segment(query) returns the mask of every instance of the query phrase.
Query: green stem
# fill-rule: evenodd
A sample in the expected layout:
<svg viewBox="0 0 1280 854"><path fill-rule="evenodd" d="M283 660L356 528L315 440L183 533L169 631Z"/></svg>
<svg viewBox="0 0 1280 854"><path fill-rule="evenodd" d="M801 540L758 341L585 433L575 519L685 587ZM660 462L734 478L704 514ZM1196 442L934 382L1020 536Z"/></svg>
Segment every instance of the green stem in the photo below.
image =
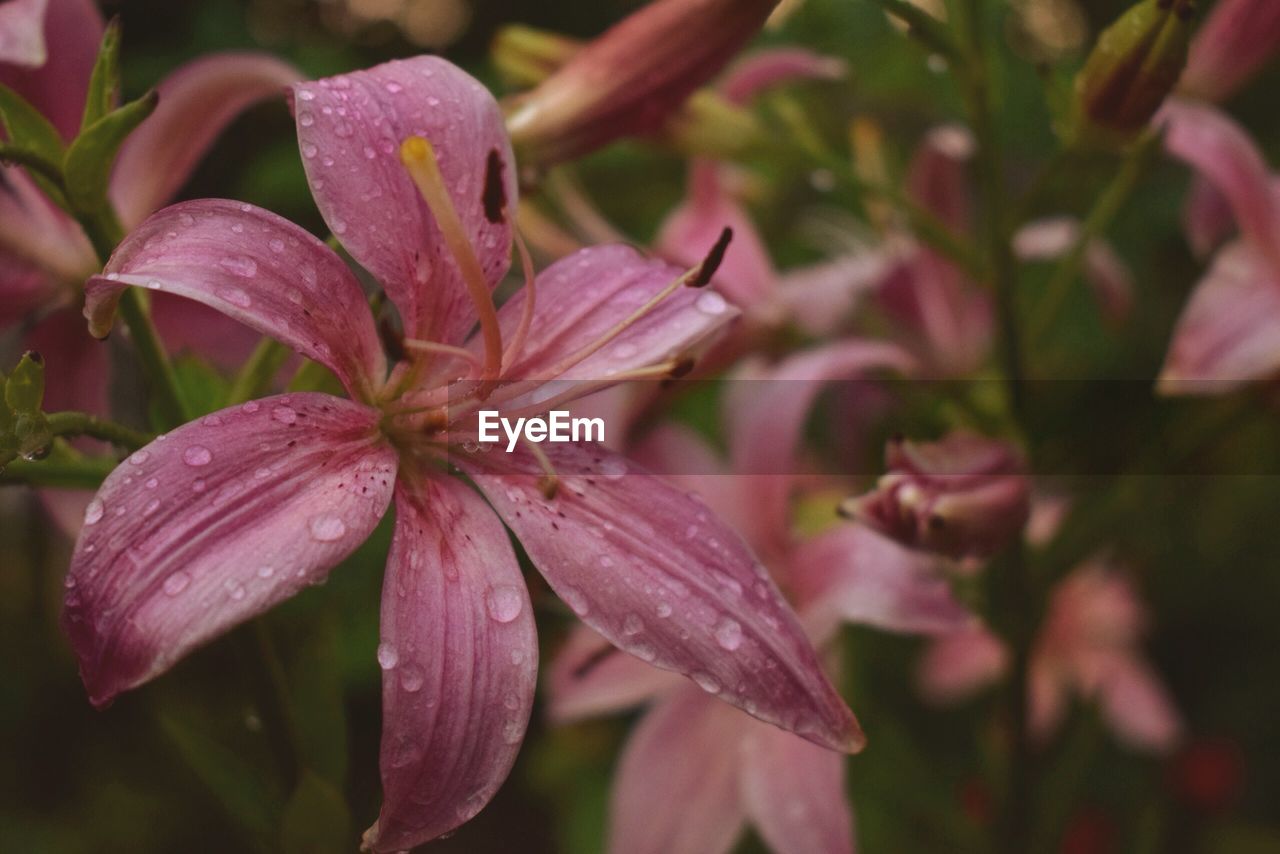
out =
<svg viewBox="0 0 1280 854"><path fill-rule="evenodd" d="M270 338L263 338L240 371L227 394L225 405L230 406L261 396L270 386L271 381L290 354L289 348Z"/></svg>
<svg viewBox="0 0 1280 854"><path fill-rule="evenodd" d="M41 461L14 460L0 471L0 485L19 485L77 489L96 489L119 462L112 457L84 457L86 458L55 459L51 458Z"/></svg>
<svg viewBox="0 0 1280 854"><path fill-rule="evenodd" d="M1055 268L1046 287L1045 295L1036 309L1030 325L1032 338L1037 340L1049 332L1066 302L1074 283L1078 277L1090 243L1106 231L1126 204L1152 161L1160 140L1159 133L1149 130L1133 144L1112 180L1103 191L1087 216L1074 243Z"/></svg>
<svg viewBox="0 0 1280 854"><path fill-rule="evenodd" d="M141 294L136 288L128 287L122 293L118 309L138 352L139 358L151 384L161 415L161 428L168 429L191 420L191 413L183 397L177 377ZM102 264L106 262L123 236L121 227L113 215L100 218L82 218L81 223Z"/></svg>
<svg viewBox="0 0 1280 854"><path fill-rule="evenodd" d="M153 437L147 434L105 419L99 418L86 413L71 411L49 413L46 418L50 430L54 436L87 436L109 442L123 448L135 450L149 443Z"/></svg>

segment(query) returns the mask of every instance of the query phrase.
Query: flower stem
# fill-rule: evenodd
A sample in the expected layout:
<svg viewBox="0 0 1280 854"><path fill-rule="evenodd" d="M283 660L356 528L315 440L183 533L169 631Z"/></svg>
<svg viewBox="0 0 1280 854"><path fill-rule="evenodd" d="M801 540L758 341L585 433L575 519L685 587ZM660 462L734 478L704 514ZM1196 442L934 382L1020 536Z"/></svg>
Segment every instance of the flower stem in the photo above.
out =
<svg viewBox="0 0 1280 854"><path fill-rule="evenodd" d="M49 414L45 417L53 436L87 436L105 441L126 449L135 450L149 443L153 437L147 434L106 419L102 419L85 413L73 411L63 411Z"/></svg>
<svg viewBox="0 0 1280 854"><path fill-rule="evenodd" d="M1132 146L1122 161L1116 174L1101 194L1086 218L1074 243L1056 266L1046 287L1045 294L1035 311L1030 325L1032 338L1039 339L1050 331L1069 295L1073 284L1078 276L1090 242L1103 234L1126 204L1151 162L1161 139L1157 132L1148 129Z"/></svg>
<svg viewBox="0 0 1280 854"><path fill-rule="evenodd" d="M241 403L260 396L269 388L272 379L288 357L290 352L288 348L271 338L263 338L236 377L227 395L225 405L230 406Z"/></svg>
<svg viewBox="0 0 1280 854"><path fill-rule="evenodd" d="M42 486L73 489L96 489L117 465L117 460L111 457L84 457L80 458L52 458L40 461L13 460L0 471L0 486L11 485Z"/></svg>

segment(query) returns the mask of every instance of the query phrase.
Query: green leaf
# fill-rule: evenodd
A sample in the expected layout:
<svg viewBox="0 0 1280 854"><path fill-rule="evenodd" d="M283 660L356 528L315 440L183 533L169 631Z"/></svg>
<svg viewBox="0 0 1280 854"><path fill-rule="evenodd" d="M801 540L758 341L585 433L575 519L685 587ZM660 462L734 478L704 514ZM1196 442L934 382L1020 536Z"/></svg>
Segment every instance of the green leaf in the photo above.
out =
<svg viewBox="0 0 1280 854"><path fill-rule="evenodd" d="M120 88L120 78L119 59L121 29L118 18L114 18L108 25L103 36L100 49L91 75L81 127L82 132L110 113L115 106Z"/></svg>
<svg viewBox="0 0 1280 854"><path fill-rule="evenodd" d="M67 150L64 162L64 171L67 196L74 207L84 215L97 216L107 210L108 203L107 194L110 175L121 144L154 110L158 102L158 94L154 91L105 115L83 131Z"/></svg>
<svg viewBox="0 0 1280 854"><path fill-rule="evenodd" d="M64 144L58 130L33 106L12 89L0 83L0 117L10 146L28 151L50 162L59 163L63 160Z"/></svg>
<svg viewBox="0 0 1280 854"><path fill-rule="evenodd" d="M282 850L288 854L325 854L350 851L349 835L351 826L351 819L346 805L339 791L316 774L308 772L304 774L286 806L281 827Z"/></svg>
<svg viewBox="0 0 1280 854"><path fill-rule="evenodd" d="M5 402L15 413L31 415L39 412L43 401L44 387L44 371L43 358L36 351L27 351L23 356L6 381L4 387Z"/></svg>

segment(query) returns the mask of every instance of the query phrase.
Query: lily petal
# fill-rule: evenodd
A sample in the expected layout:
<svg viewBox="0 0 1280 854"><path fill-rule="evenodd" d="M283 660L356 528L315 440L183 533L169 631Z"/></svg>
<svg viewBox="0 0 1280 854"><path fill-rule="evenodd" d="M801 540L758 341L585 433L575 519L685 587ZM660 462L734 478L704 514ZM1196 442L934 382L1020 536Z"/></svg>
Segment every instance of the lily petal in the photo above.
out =
<svg viewBox="0 0 1280 854"><path fill-rule="evenodd" d="M729 707L715 703L691 686L678 690L644 717L631 735L621 757L610 801L609 854L722 854L729 851L743 828L743 810L739 788L740 746L743 718Z"/></svg>
<svg viewBox="0 0 1280 854"><path fill-rule="evenodd" d="M157 108L123 144L112 175L111 197L126 229L132 228L175 195L220 133L235 117L252 105L267 98L284 95L285 87L301 78L301 73L290 65L267 55L246 52L213 54L184 65L157 86L160 99Z"/></svg>
<svg viewBox="0 0 1280 854"><path fill-rule="evenodd" d="M943 125L930 131L915 152L907 180L907 191L911 198L956 232L964 234L972 220L970 189L971 181L966 167L977 147L971 131L959 125Z"/></svg>
<svg viewBox="0 0 1280 854"><path fill-rule="evenodd" d="M742 764L741 783L746 810L770 849L778 854L853 854L853 818L845 791L845 758L839 754L820 748L791 734L753 723L741 747Z"/></svg>
<svg viewBox="0 0 1280 854"><path fill-rule="evenodd" d="M1280 6L1269 0L1222 0L1215 4L1193 40L1180 86L1190 93L1209 100L1222 101L1230 97L1260 71L1280 50Z"/></svg>
<svg viewBox="0 0 1280 854"><path fill-rule="evenodd" d="M824 55L801 48L779 48L756 51L731 67L719 85L719 91L733 103L744 104L767 89L794 81L810 79L839 79L848 73L848 65L838 58Z"/></svg>
<svg viewBox="0 0 1280 854"><path fill-rule="evenodd" d="M131 284L191 298L278 340L331 369L353 396L368 398L385 377L385 359L363 292L351 271L335 253L308 232L269 211L232 201L207 199L176 204L153 215L126 238L110 259L102 276L92 278L86 286L85 315L95 336L107 334L121 291Z"/></svg>
<svg viewBox="0 0 1280 854"><path fill-rule="evenodd" d="M44 21L48 0L12 0L0 7L0 63L29 67L40 67L46 62L47 54L44 32Z"/></svg>
<svg viewBox="0 0 1280 854"><path fill-rule="evenodd" d="M549 684L549 716L555 723L565 723L624 710L644 703L669 690L683 685L683 681L675 674L652 666L633 656L619 651L607 640L585 625L578 625L558 653L550 669Z"/></svg>
<svg viewBox="0 0 1280 854"><path fill-rule="evenodd" d="M860 623L895 632L922 634L946 634L974 625L975 617L954 598L949 583L941 576L937 563L866 528L856 525L841 525L798 545L792 561L796 569L787 576L797 585L796 600L811 634L819 642L831 636L840 622Z"/></svg>
<svg viewBox="0 0 1280 854"><path fill-rule="evenodd" d="M16 167L0 167L0 257L5 258L5 267L13 265L15 269L37 269L45 275L49 291L62 282L78 284L98 269L99 264L90 244L77 224L49 200L25 171ZM0 275L0 292L7 294L10 288L18 289L7 272ZM0 309L0 315L10 315L16 310L7 305Z"/></svg>
<svg viewBox="0 0 1280 854"><path fill-rule="evenodd" d="M788 505L795 477L798 473L797 447L808 416L819 393L827 383L881 369L912 370L915 361L897 345L876 341L851 340L818 348L788 358L775 367L740 376L730 390L726 403L731 470L742 475L738 488L750 492L755 509L755 525L762 533L762 538L784 539L789 528Z"/></svg>
<svg viewBox="0 0 1280 854"><path fill-rule="evenodd" d="M326 222L351 255L377 279L400 311L406 331L414 337L457 345L476 322L476 312L456 263L444 243L438 227L398 157L400 144L411 135L425 137L433 146L444 182L490 287L496 286L510 266L512 223L517 200L516 169L499 106L483 85L449 62L434 56L390 62L351 74L293 86L299 144L316 201Z"/></svg>
<svg viewBox="0 0 1280 854"><path fill-rule="evenodd" d="M250 402L189 423L134 453L109 476L88 508L69 568L63 620L92 702L97 706L167 670L187 652L326 576L329 570L354 550L374 528L390 502L396 467L395 451L377 438L378 411L324 394L296 394Z"/></svg>
<svg viewBox="0 0 1280 854"><path fill-rule="evenodd" d="M1262 154L1243 128L1226 114L1211 106L1174 98L1167 103L1158 117L1165 126L1164 144L1167 151L1187 163L1215 186L1228 199L1243 236L1258 245L1271 261L1280 267L1280 204L1272 193L1270 176Z"/></svg>
<svg viewBox="0 0 1280 854"><path fill-rule="evenodd" d="M477 454L454 462L468 471L552 587L587 624L622 649L658 667L688 675L707 691L755 716L833 749L856 751L865 741L852 714L830 685L814 651L782 595L737 535L709 513L703 504L597 445L545 445L546 456L559 475L559 494L547 501L539 490L543 471L527 452Z"/></svg>
<svg viewBox="0 0 1280 854"><path fill-rule="evenodd" d="M780 276L775 295L785 311L803 331L815 337L831 337L851 315L863 295L873 291L889 270L892 258L888 252L867 250L862 252L851 252L823 262L787 271Z"/></svg>
<svg viewBox="0 0 1280 854"><path fill-rule="evenodd" d="M930 645L921 661L918 676L921 692L926 699L939 703L952 703L968 698L984 687L993 683L1004 673L1008 665L1008 651L997 637L983 626L972 627L940 637Z"/></svg>
<svg viewBox="0 0 1280 854"><path fill-rule="evenodd" d="M0 11L8 20L0 20L0 34L7 29L14 39L11 50L15 52L15 59L0 58L0 82L18 92L51 121L65 139L70 140L77 132L83 115L85 95L104 29L103 19L97 3L91 0L11 0L0 5ZM38 16L43 19L43 32L36 41L31 30ZM21 34L15 33L13 27L21 28Z"/></svg>
<svg viewBox="0 0 1280 854"><path fill-rule="evenodd" d="M1176 326L1157 387L1163 395L1227 393L1251 381L1265 379L1280 371L1280 274L1250 243L1238 242L1222 250L1192 294Z"/></svg>
<svg viewBox="0 0 1280 854"><path fill-rule="evenodd" d="M1102 712L1110 726L1121 740L1136 748L1160 753L1167 752L1175 747L1182 734L1182 726L1173 702L1161 682L1146 664L1127 655L1116 664L1100 688L1099 697Z"/></svg>
<svg viewBox="0 0 1280 854"><path fill-rule="evenodd" d="M44 271L21 259L0 250L0 329L4 329L22 319L57 296L56 282Z"/></svg>
<svg viewBox="0 0 1280 854"><path fill-rule="evenodd" d="M499 520L476 493L456 478L441 477L401 484L396 493L396 526L384 581L379 663L383 670L383 722L381 761L384 801L378 821L365 835L364 844L376 851L400 851L417 846L456 828L480 811L510 772L528 723L534 695L538 653L532 605L511 544Z"/></svg>
<svg viewBox="0 0 1280 854"><path fill-rule="evenodd" d="M685 271L646 257L627 245L610 245L587 248L549 266L537 277L533 319L526 345L506 373L527 380L572 380L597 381L628 370L656 364L681 355L714 334L738 314L717 292L704 288L682 287L603 347L560 373L555 370L628 318ZM498 314L504 339L510 340L518 328L528 293L524 288L504 304Z"/></svg>
<svg viewBox="0 0 1280 854"><path fill-rule="evenodd" d="M1228 240L1235 228L1235 220L1228 200L1215 184L1201 175L1196 175L1192 181L1183 210L1183 228L1193 252L1199 260L1206 258Z"/></svg>

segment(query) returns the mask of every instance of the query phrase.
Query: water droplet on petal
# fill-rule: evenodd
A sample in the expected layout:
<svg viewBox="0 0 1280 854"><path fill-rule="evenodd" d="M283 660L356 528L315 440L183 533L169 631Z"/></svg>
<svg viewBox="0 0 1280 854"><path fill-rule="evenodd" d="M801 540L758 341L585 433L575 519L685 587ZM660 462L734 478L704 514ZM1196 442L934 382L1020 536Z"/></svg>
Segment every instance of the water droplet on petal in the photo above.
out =
<svg viewBox="0 0 1280 854"><path fill-rule="evenodd" d="M285 244L283 240L276 238L270 240L268 244L269 248L274 252L278 254L284 252L285 248Z"/></svg>
<svg viewBox="0 0 1280 854"><path fill-rule="evenodd" d="M641 618L636 614L632 613L627 615L624 619L622 629L624 635L631 636L638 634L644 630L644 624Z"/></svg>
<svg viewBox="0 0 1280 854"><path fill-rule="evenodd" d="M698 296L695 302L696 309L704 314L712 316L717 316L724 313L727 307L725 300L720 294L714 291L706 291Z"/></svg>
<svg viewBox="0 0 1280 854"><path fill-rule="evenodd" d="M100 499L94 498L86 507L84 518L84 524L91 525L98 523L102 518L106 508Z"/></svg>
<svg viewBox="0 0 1280 854"><path fill-rule="evenodd" d="M201 445L192 445L185 449L183 453L183 460L188 466L198 467L208 465L212 460L212 453L208 448Z"/></svg>
<svg viewBox="0 0 1280 854"><path fill-rule="evenodd" d="M303 155L308 159L314 159L318 153L318 148L315 144L309 143L304 143L301 148Z"/></svg>
<svg viewBox="0 0 1280 854"><path fill-rule="evenodd" d="M573 611L579 616L583 616L589 613L590 607L585 595L575 587L566 587L562 592L561 596Z"/></svg>
<svg viewBox="0 0 1280 854"><path fill-rule="evenodd" d="M627 471L626 463L620 459L612 457L605 460L601 465L601 473L607 478L612 480L617 479L625 475Z"/></svg>
<svg viewBox="0 0 1280 854"><path fill-rule="evenodd" d="M695 672L690 676L698 686L708 693L715 694L721 690L721 685L712 675L702 672Z"/></svg>
<svg viewBox="0 0 1280 854"><path fill-rule="evenodd" d="M130 455L128 460L131 464L139 466L145 463L150 458L150 454L145 450L139 450Z"/></svg>
<svg viewBox="0 0 1280 854"><path fill-rule="evenodd" d="M742 627L737 621L726 617L717 626L714 633L717 642L724 650L733 651L740 647L742 640Z"/></svg>
<svg viewBox="0 0 1280 854"><path fill-rule="evenodd" d="M290 407L281 405L274 408L271 414L272 419L282 424L289 425L296 423L298 417L296 411Z"/></svg>
<svg viewBox="0 0 1280 854"><path fill-rule="evenodd" d="M181 593L189 584L191 579L188 573L180 570L167 577L163 583L163 589L166 594L172 596Z"/></svg>
<svg viewBox="0 0 1280 854"><path fill-rule="evenodd" d="M414 693L420 690L424 683L424 675L422 669L414 664L407 664L402 668L400 676L400 684L402 689L409 693Z"/></svg>
<svg viewBox="0 0 1280 854"><path fill-rule="evenodd" d="M225 582L224 586L230 598L237 601L243 599L246 594L243 586L237 581L233 579L229 579Z"/></svg>
<svg viewBox="0 0 1280 854"><path fill-rule="evenodd" d="M523 598L517 588L507 585L493 586L488 590L485 597L486 607L491 618L500 623L508 623L516 619L521 613L523 606Z"/></svg>
<svg viewBox="0 0 1280 854"><path fill-rule="evenodd" d="M256 573L259 578L266 579L271 577L274 573L274 567L265 565L257 569Z"/></svg>
<svg viewBox="0 0 1280 854"><path fill-rule="evenodd" d="M157 499L153 499L147 503L143 509L142 513L144 517L154 514L160 505L160 501Z"/></svg>
<svg viewBox="0 0 1280 854"><path fill-rule="evenodd" d="M656 608L656 612L659 617L664 619L672 615L673 610L670 604L665 602L660 602Z"/></svg>
<svg viewBox="0 0 1280 854"><path fill-rule="evenodd" d="M346 524L338 517L325 515L314 517L309 521L309 530L312 537L319 542L332 542L341 539L346 533Z"/></svg>
<svg viewBox="0 0 1280 854"><path fill-rule="evenodd" d="M377 647L376 655L378 663L381 669L385 670L389 670L393 668L398 664L399 658L397 650L391 644L383 643Z"/></svg>

